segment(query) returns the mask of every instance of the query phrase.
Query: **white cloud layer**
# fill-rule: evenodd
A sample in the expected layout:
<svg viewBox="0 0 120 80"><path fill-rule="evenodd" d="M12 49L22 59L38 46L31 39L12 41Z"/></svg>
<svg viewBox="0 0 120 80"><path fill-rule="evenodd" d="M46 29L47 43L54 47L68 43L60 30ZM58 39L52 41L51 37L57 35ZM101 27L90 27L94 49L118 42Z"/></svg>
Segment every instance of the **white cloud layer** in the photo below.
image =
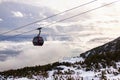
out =
<svg viewBox="0 0 120 80"><path fill-rule="evenodd" d="M3 21L2 17L1 19L0 17L0 22Z"/></svg>
<svg viewBox="0 0 120 80"><path fill-rule="evenodd" d="M58 59L62 59L65 56L69 56L70 52L69 49L65 49L70 47L65 47L67 46L59 42L54 42L50 41L52 42L48 41L50 42L45 42L44 46L40 47L36 47L31 44L31 42L22 42L18 43L14 42L5 42L1 43L0 48L1 46L1 50L5 50L9 49L17 51L21 51L17 56L13 56L7 57L8 58L4 61L0 61L0 71L11 69L14 69L23 67L28 66L38 65L42 64L41 65L50 63L60 60Z"/></svg>
<svg viewBox="0 0 120 80"><path fill-rule="evenodd" d="M12 11L13 16L15 17L19 17L20 18L24 17L24 16L21 12L17 11Z"/></svg>

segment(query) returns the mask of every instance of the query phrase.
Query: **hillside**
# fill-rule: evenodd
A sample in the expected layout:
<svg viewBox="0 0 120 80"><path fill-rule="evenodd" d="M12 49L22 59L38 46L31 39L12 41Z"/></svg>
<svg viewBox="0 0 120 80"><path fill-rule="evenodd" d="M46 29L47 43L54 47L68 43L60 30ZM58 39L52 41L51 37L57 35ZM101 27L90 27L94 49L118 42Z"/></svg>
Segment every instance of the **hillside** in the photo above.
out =
<svg viewBox="0 0 120 80"><path fill-rule="evenodd" d="M120 37L118 37L118 38L114 40L103 45L92 49L88 51L86 51L86 52L81 54L81 56L85 58L95 54L98 53L96 54L100 53L98 54L111 53L115 53L120 51Z"/></svg>
<svg viewBox="0 0 120 80"><path fill-rule="evenodd" d="M86 53L82 53L80 56L84 58L85 58L85 62L84 62L88 67L89 65L90 69L95 69L93 68L97 69L106 68L112 66L116 67L116 62L119 62L120 60L120 37L116 39L103 45L90 50L85 52Z"/></svg>
<svg viewBox="0 0 120 80"><path fill-rule="evenodd" d="M27 67L21 69L5 71L4 72L0 72L1 77L0 75L1 80L7 79L8 80L14 80L12 79L20 80L27 79L25 80L29 79L38 80L94 80L102 80L100 79L106 80L110 79L111 80L119 80L120 78L120 38L118 38L114 40L103 45L90 50L85 52L86 53L82 53L80 56L66 59L54 63L41 66Z"/></svg>

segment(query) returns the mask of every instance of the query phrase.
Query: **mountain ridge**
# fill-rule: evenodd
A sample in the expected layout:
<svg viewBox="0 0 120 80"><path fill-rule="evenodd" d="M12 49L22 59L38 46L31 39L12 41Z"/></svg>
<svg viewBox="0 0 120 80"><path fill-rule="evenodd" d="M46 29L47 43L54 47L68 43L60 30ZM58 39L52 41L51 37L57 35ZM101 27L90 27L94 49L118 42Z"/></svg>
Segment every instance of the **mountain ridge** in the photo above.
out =
<svg viewBox="0 0 120 80"><path fill-rule="evenodd" d="M102 45L89 50L85 52L80 54L80 56L84 57L84 58L89 56L90 53L94 53L92 54L98 53L102 53L100 54L107 52L113 52L120 51L120 45L119 47L120 43L120 37L117 38L109 42ZM96 51L96 52L95 53L95 51Z"/></svg>

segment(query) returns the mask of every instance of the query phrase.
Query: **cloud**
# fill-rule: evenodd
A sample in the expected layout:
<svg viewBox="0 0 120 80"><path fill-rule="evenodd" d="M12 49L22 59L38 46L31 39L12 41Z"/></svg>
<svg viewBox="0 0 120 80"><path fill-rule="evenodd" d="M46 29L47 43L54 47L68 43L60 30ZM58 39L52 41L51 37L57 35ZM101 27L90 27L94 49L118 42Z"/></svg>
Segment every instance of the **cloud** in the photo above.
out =
<svg viewBox="0 0 120 80"><path fill-rule="evenodd" d="M1 52L0 56L2 56L2 54L5 54L9 57L5 58L7 59L3 61L4 60L0 61L0 69L1 71L10 69L14 69L23 67L28 66L41 65L54 62L59 60L60 59L61 59L66 56L69 56L70 52L71 53L69 49L65 49L68 48L67 46L62 43L61 43L57 41L55 42L51 41L47 41L49 42L45 42L44 46L40 47L36 47L31 44L31 42L22 42L18 43L12 42L5 42L5 45L3 41L3 44L2 42L0 46L3 46L0 51ZM17 55L12 55L13 53L12 51L8 52L7 52L8 50L7 49L13 50L17 52L15 54ZM7 53L4 53L3 49L4 51L5 49ZM8 54L10 55L7 55Z"/></svg>
<svg viewBox="0 0 120 80"><path fill-rule="evenodd" d="M10 1L11 2L7 1L3 1L3 3L1 3L0 8L0 18L5 21L0 21L0 32L3 33L14 28L16 28L27 24L33 22L37 20L39 20L54 14L54 11L49 8L45 7L37 7L29 5L24 4L22 3L18 3ZM33 24L35 25L31 25L22 29L18 30L14 32L9 33L9 35L15 34L18 33L24 32L31 29L35 29L35 28L39 27L38 24ZM54 20L50 19L47 21L44 22L50 22Z"/></svg>
<svg viewBox="0 0 120 80"><path fill-rule="evenodd" d="M17 11L12 11L13 16L15 17L19 17L20 18L24 17L24 16L21 12Z"/></svg>
<svg viewBox="0 0 120 80"><path fill-rule="evenodd" d="M4 51L0 51L1 55L0 53L0 61L5 61L8 57L13 56L15 56L19 54L20 52L21 51L9 50L2 50ZM17 53L17 54L16 55L16 53Z"/></svg>
<svg viewBox="0 0 120 80"><path fill-rule="evenodd" d="M0 22L4 21L2 20L4 19L0 18Z"/></svg>
<svg viewBox="0 0 120 80"><path fill-rule="evenodd" d="M21 1L17 0L4 0L2 1L9 2L13 2L20 3L29 4L29 5L41 7L42 6L48 7L52 9L54 9L60 11L66 10L66 9L74 7L72 6L81 5L79 4L84 3L86 1L87 3L87 0L81 1L83 0L62 0L58 1L52 0L36 0L32 1L34 0L29 0L29 2L24 0L19 0ZM55 6L56 6L56 7L55 8Z"/></svg>
<svg viewBox="0 0 120 80"><path fill-rule="evenodd" d="M2 0L0 0L0 5L2 2Z"/></svg>

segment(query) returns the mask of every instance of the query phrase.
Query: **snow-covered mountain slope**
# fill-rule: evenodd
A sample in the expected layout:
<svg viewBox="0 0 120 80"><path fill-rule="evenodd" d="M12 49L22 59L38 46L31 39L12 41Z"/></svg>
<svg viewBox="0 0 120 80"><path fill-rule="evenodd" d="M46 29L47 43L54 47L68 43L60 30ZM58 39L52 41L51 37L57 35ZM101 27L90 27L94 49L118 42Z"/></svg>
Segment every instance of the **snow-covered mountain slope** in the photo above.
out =
<svg viewBox="0 0 120 80"><path fill-rule="evenodd" d="M118 52L120 51L120 37L118 37L118 38L114 40L103 45L92 49L88 51L86 51L86 52L81 54L82 57L86 57L96 54L102 54L106 53L111 52L111 53Z"/></svg>
<svg viewBox="0 0 120 80"><path fill-rule="evenodd" d="M23 69L12 70L1 72L0 73L1 76L0 77L1 80L20 80L109 80L119 80L120 78L120 45L120 38L118 38L114 40L99 47L93 49L84 53L77 57L70 58L66 58L58 62L41 66L29 67L21 68Z"/></svg>

